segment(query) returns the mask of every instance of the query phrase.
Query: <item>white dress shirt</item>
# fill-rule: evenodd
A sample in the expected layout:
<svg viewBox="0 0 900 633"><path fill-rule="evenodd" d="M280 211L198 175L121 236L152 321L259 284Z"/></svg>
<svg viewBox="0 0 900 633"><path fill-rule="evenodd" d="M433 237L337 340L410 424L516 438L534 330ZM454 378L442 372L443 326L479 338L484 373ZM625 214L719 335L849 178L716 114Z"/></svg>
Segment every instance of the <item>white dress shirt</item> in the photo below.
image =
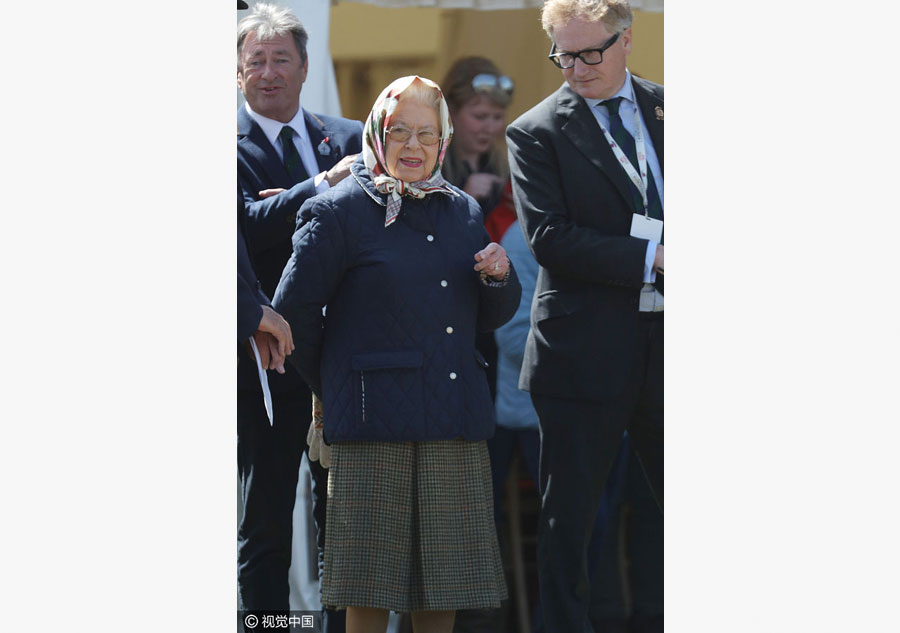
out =
<svg viewBox="0 0 900 633"><path fill-rule="evenodd" d="M637 110L637 121L635 121L635 100L630 71L626 70L626 78L622 87L611 98L622 97L623 101L619 109L619 114L625 129L634 137L636 124L641 126L644 137L647 165L653 176L661 205L664 210L664 185L662 171L653 144L639 108ZM664 298L651 284L657 280L653 265L657 246L657 241L649 240L646 250L643 280L645 284L641 296L641 311L658 311L663 309ZM600 127L609 130L609 113L607 107L601 103L606 100L584 98Z"/></svg>

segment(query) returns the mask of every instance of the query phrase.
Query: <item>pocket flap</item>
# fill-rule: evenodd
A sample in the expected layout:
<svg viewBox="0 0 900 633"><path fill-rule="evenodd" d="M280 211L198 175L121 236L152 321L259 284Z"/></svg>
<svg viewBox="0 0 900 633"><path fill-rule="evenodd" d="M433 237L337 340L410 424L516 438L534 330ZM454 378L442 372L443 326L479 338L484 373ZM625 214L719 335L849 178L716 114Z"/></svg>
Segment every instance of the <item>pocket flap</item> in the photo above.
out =
<svg viewBox="0 0 900 633"><path fill-rule="evenodd" d="M423 353L420 351L387 351L385 352L375 352L356 354L352 356L351 363L353 371L385 369L408 368L418 368L423 366Z"/></svg>
<svg viewBox="0 0 900 633"><path fill-rule="evenodd" d="M575 295L563 294L556 290L551 290L539 294L535 298L533 313L535 321L539 321L548 318L562 316L571 314L577 310L581 302L581 297Z"/></svg>

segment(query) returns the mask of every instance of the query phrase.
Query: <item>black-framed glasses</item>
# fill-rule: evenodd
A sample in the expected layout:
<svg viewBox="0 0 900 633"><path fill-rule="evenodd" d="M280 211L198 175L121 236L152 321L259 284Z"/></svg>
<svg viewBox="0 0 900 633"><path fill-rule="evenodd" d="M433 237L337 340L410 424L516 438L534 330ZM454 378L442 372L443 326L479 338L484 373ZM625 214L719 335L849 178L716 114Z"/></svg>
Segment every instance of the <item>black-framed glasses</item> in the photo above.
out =
<svg viewBox="0 0 900 633"><path fill-rule="evenodd" d="M488 92L499 91L509 95L513 94L514 86L514 82L510 77L503 75L496 75L488 73L481 73L474 76L471 82L472 88L477 92Z"/></svg>
<svg viewBox="0 0 900 633"><path fill-rule="evenodd" d="M579 51L556 53L556 46L555 41L552 45L548 58L560 69L569 69L574 67L576 58L580 58L583 63L590 65L595 65L600 64L603 60L603 52L612 46L617 40L620 34L618 32L598 48L584 49Z"/></svg>
<svg viewBox="0 0 900 633"><path fill-rule="evenodd" d="M401 125L395 125L387 130L387 135L392 141L403 143L410 139L413 133L411 129ZM429 129L418 130L416 134L418 141L421 145L434 145L440 140L440 136L436 131Z"/></svg>

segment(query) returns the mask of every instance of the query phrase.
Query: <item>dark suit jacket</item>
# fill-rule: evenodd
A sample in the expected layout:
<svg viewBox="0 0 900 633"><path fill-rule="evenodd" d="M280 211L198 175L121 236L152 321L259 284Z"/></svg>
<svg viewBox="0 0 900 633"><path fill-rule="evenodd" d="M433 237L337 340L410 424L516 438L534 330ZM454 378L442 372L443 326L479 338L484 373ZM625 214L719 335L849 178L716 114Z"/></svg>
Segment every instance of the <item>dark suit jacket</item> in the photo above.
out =
<svg viewBox="0 0 900 633"><path fill-rule="evenodd" d="M615 158L585 101L566 84L515 121L507 129L513 192L519 219L530 247L540 265L519 388L551 396L602 401L616 396L624 387L633 359L647 240L629 237L633 211L628 177ZM663 123L655 108L663 106L663 86L632 77L635 96L662 169L663 163Z"/></svg>
<svg viewBox="0 0 900 633"><path fill-rule="evenodd" d="M293 182L283 163L259 126L248 114L243 106L238 111L237 161L239 182L246 206L244 222L249 252L264 293L271 298L292 251L291 238L295 228L297 213L304 201L316 194L313 174L307 179L298 183ZM306 126L320 171L329 170L344 156L361 152L362 122L342 118L316 115L304 109ZM273 393L290 391L299 388L306 389L293 367L286 364L286 374L269 373L269 384ZM259 390L259 380L246 362L238 368L238 388ZM258 191L271 188L286 188L284 193L259 201Z"/></svg>
<svg viewBox="0 0 900 633"><path fill-rule="evenodd" d="M262 291L252 264L247 247L246 242L243 223L244 209L243 196L238 188L237 207L237 336L239 342L245 341L256 331L262 317L262 305L270 305L269 300Z"/></svg>

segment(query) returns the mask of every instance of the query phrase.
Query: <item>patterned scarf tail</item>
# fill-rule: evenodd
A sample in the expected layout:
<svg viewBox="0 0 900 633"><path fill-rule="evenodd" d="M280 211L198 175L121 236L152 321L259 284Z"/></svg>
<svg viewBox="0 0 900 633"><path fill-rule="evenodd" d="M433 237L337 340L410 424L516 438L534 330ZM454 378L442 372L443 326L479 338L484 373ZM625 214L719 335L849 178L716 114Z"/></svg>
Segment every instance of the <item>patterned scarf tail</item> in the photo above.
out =
<svg viewBox="0 0 900 633"><path fill-rule="evenodd" d="M428 180L410 183L384 175L377 176L374 180L374 184L377 191L388 196L386 215L384 227L388 227L397 219L402 203L402 197L407 196L420 199L431 193L442 193L453 196L457 195L448 186L439 170Z"/></svg>

